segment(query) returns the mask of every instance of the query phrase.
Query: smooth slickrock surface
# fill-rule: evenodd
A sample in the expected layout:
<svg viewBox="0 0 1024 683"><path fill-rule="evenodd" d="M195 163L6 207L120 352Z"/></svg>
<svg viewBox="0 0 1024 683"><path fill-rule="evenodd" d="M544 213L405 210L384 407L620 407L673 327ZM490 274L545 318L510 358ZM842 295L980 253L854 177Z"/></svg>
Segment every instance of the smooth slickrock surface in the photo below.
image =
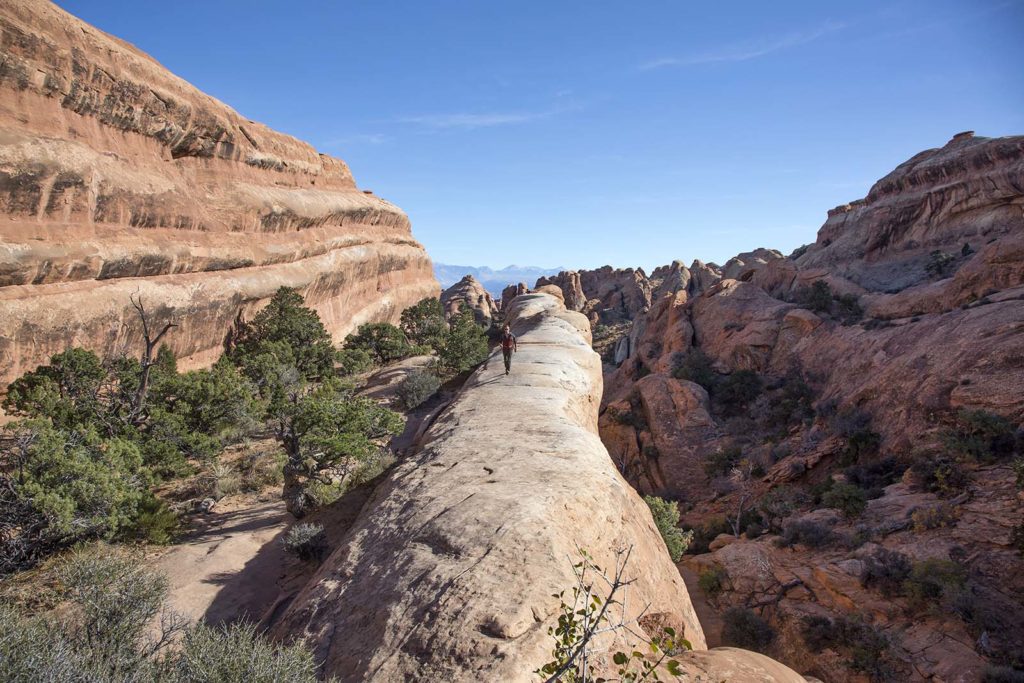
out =
<svg viewBox="0 0 1024 683"><path fill-rule="evenodd" d="M214 361L232 324L241 316L250 316L281 284L299 288L338 341L361 321L395 319L403 308L438 291L427 254L412 237L407 216L393 204L358 189L346 165L300 141L253 122L174 75L134 47L84 23L44 0L0 0L0 295L0 386L74 343L105 353L133 352L139 336L128 296L138 292L160 320L173 318L181 326L165 339L188 367Z"/></svg>
<svg viewBox="0 0 1024 683"><path fill-rule="evenodd" d="M306 637L326 671L346 681L537 681L531 672L549 659L552 642L545 630L555 621L559 600L551 595L574 585L570 566L578 547L589 549L599 565L611 567L615 548L633 547L627 574L637 580L627 591L630 614L650 602L649 616L642 624L674 624L697 649L704 649L704 637L679 574L671 562L646 505L615 470L595 431L602 383L599 357L589 348L589 326L583 315L567 311L558 299L543 293L519 295L508 312L520 344L508 377L497 352L470 378L459 397L428 432L421 450L396 468L379 488L348 535L272 628L278 638ZM760 655L731 649L683 655L688 673L708 672L715 681L804 681L803 677Z"/></svg>

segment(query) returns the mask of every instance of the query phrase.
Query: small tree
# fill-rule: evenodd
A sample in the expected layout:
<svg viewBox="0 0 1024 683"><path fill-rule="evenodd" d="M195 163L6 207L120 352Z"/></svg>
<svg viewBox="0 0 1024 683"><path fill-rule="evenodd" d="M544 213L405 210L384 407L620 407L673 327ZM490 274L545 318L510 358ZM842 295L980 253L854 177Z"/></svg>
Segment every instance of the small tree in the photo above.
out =
<svg viewBox="0 0 1024 683"><path fill-rule="evenodd" d="M866 496L864 491L853 484L837 483L822 495L822 502L826 507L838 509L846 518L853 518L859 516L866 507Z"/></svg>
<svg viewBox="0 0 1024 683"><path fill-rule="evenodd" d="M416 371L408 375L399 386L397 392L398 397L403 407L408 410L412 410L419 406L432 397L440 387L440 383L437 377L431 373L422 371Z"/></svg>
<svg viewBox="0 0 1024 683"><path fill-rule="evenodd" d="M676 501L667 501L657 496L644 496L645 501L651 510L656 525L664 541L673 562L679 562L693 538L694 532L682 530L679 526L680 515Z"/></svg>
<svg viewBox="0 0 1024 683"><path fill-rule="evenodd" d="M424 298L413 306L408 308L401 314L400 327L412 344L428 346L436 350L441 346L444 338L448 332L448 326L445 320L443 307L437 298Z"/></svg>
<svg viewBox="0 0 1024 683"><path fill-rule="evenodd" d="M355 468L382 447L385 439L401 432L404 422L401 416L369 399L355 396L351 387L332 380L318 385L295 385L283 389L281 397L272 404L271 424L277 438L284 448L287 458L284 469L286 506L297 518L305 515L307 504L304 492L306 486L315 479L328 484L335 480L344 480Z"/></svg>
<svg viewBox="0 0 1024 683"><path fill-rule="evenodd" d="M442 372L457 374L464 372L478 365L485 360L488 354L486 331L476 323L472 311L463 311L453 316L449 322L450 329L438 350L438 363Z"/></svg>
<svg viewBox="0 0 1024 683"><path fill-rule="evenodd" d="M281 286L266 306L248 323L240 323L230 357L235 363L242 366L254 380L259 380L259 371L252 372L252 364L259 358L269 354L275 356L278 362L295 368L304 378L312 380L332 376L334 370L335 352L330 336L316 312L305 306L302 296L294 289Z"/></svg>

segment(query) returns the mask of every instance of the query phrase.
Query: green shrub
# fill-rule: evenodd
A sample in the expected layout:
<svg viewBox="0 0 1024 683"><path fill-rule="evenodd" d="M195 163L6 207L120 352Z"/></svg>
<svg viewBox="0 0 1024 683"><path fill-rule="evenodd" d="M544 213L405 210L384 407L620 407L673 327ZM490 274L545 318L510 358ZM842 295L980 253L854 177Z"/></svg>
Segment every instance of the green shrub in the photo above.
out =
<svg viewBox="0 0 1024 683"><path fill-rule="evenodd" d="M783 520L809 502L807 495L795 487L783 485L772 488L758 501L758 508L770 529L775 530L779 529Z"/></svg>
<svg viewBox="0 0 1024 683"><path fill-rule="evenodd" d="M1020 669L1016 669L1006 666L993 665L989 664L985 669L982 676L981 683L1024 683L1024 670Z"/></svg>
<svg viewBox="0 0 1024 683"><path fill-rule="evenodd" d="M312 683L316 680L312 655L297 646L286 647L273 644L257 634L254 626L240 625L217 629L201 625L186 630L180 647L154 649L149 637L155 617L166 607L167 579L151 570L136 556L114 547L98 546L77 551L57 567L58 583L63 587L66 604L57 617L24 616L8 605L0 606L0 681L72 681L192 683ZM160 631L165 643L185 627L179 622L161 620Z"/></svg>
<svg viewBox="0 0 1024 683"><path fill-rule="evenodd" d="M436 376L431 373L422 371L416 371L409 374L402 382L397 391L398 398L402 406L408 410L414 409L435 395L440 387L440 382Z"/></svg>
<svg viewBox="0 0 1024 683"><path fill-rule="evenodd" d="M872 457L878 453L881 443L881 435L869 429L862 429L854 432L848 436L846 445L840 456L840 463L844 465L852 465Z"/></svg>
<svg viewBox="0 0 1024 683"><path fill-rule="evenodd" d="M727 571L719 565L713 565L712 567L700 572L698 579L698 584L701 590L710 598L714 598L722 593L729 578Z"/></svg>
<svg viewBox="0 0 1024 683"><path fill-rule="evenodd" d="M867 498L872 499L877 498L883 495L885 487L899 480L907 468L906 464L892 457L887 457L877 461L856 464L843 469L847 481L863 489Z"/></svg>
<svg viewBox="0 0 1024 683"><path fill-rule="evenodd" d="M983 463L990 463L1002 461L1013 455L1016 450L1016 437L1014 425L1004 417L981 410L962 410L957 413L954 426L945 432L943 441L951 453Z"/></svg>
<svg viewBox="0 0 1024 683"><path fill-rule="evenodd" d="M877 588L886 597L892 597L903 594L905 580L910 576L913 566L909 558L901 553L881 548L863 559L863 566L860 578L861 586Z"/></svg>
<svg viewBox="0 0 1024 683"><path fill-rule="evenodd" d="M298 644L286 645L275 643L262 636L253 624L238 623L216 627L200 624L188 631L182 640L180 651L170 656L164 666L164 674L171 683L313 683L318 679L313 654Z"/></svg>
<svg viewBox="0 0 1024 683"><path fill-rule="evenodd" d="M828 313L831 309L833 298L833 293L829 284L821 279L813 283L809 286L804 286L796 290L793 297L795 302L817 313Z"/></svg>
<svg viewBox="0 0 1024 683"><path fill-rule="evenodd" d="M1015 477L1015 484L1018 489L1024 490L1024 457L1016 457L1012 463L1012 467Z"/></svg>
<svg viewBox="0 0 1024 683"><path fill-rule="evenodd" d="M785 377L779 390L773 397L766 418L768 427L778 434L783 434L791 426L812 418L814 413L812 406L814 395L813 391L799 373L791 373Z"/></svg>
<svg viewBox="0 0 1024 683"><path fill-rule="evenodd" d="M936 278L941 278L946 276L955 260L954 255L937 250L935 250L930 253L928 261L925 264L925 271L929 277Z"/></svg>
<svg viewBox="0 0 1024 683"><path fill-rule="evenodd" d="M686 530L694 532L693 538L688 549L689 553L695 555L703 554L709 552L709 545L719 534L730 532L730 526L726 519L719 516L707 518L701 525Z"/></svg>
<svg viewBox="0 0 1024 683"><path fill-rule="evenodd" d="M158 545L166 545L172 542L180 527L180 519L178 514L168 506L165 502L151 495L144 498L139 507L138 515L132 526L134 536L147 542Z"/></svg>
<svg viewBox="0 0 1024 683"><path fill-rule="evenodd" d="M421 300L415 305L405 309L401 315L400 327L412 343L438 349L448 332L448 326L445 320L443 307L438 299L432 298L426 298Z"/></svg>
<svg viewBox="0 0 1024 683"><path fill-rule="evenodd" d="M286 551L304 561L314 560L320 563L327 551L327 538L323 525L310 523L296 523L285 534L283 540L284 547Z"/></svg>
<svg viewBox="0 0 1024 683"><path fill-rule="evenodd" d="M864 491L855 485L844 483L836 483L826 492L822 496L822 502L826 507L838 509L846 518L853 518L860 515L866 507L866 497Z"/></svg>
<svg viewBox="0 0 1024 683"><path fill-rule="evenodd" d="M738 370L726 376L716 384L713 397L725 415L737 415L744 411L750 403L760 395L763 389L763 380L757 373L751 370Z"/></svg>
<svg viewBox="0 0 1024 683"><path fill-rule="evenodd" d="M679 526L679 512L677 503L673 501L668 501L655 496L644 496L645 501L651 510L656 525L664 541L673 562L678 562L686 551L694 535L694 531L684 531Z"/></svg>
<svg viewBox="0 0 1024 683"><path fill-rule="evenodd" d="M709 455L704 464L704 470L708 477L724 476L730 472L739 464L743 456L742 449L737 446L732 446L720 449Z"/></svg>
<svg viewBox="0 0 1024 683"><path fill-rule="evenodd" d="M259 492L269 487L281 486L283 482L283 468L286 458L283 452L276 450L269 453L260 451L246 456L239 461L238 467L241 478L241 490L248 492Z"/></svg>
<svg viewBox="0 0 1024 683"><path fill-rule="evenodd" d="M945 597L949 597L956 591L962 588L966 581L966 573L963 567L952 561L937 559L928 559L914 564L908 576L903 583L903 592L914 609L922 609L930 606L934 607Z"/></svg>
<svg viewBox="0 0 1024 683"><path fill-rule="evenodd" d="M359 374L372 369L374 363L374 359L367 350L360 348L343 348L337 352L338 371L341 376L346 377Z"/></svg>
<svg viewBox="0 0 1024 683"><path fill-rule="evenodd" d="M410 356L412 352L412 348L404 332L397 327L388 323L367 323L360 326L355 333L348 336L345 341L344 348L349 351L358 350L366 352L377 365L386 365Z"/></svg>
<svg viewBox="0 0 1024 683"><path fill-rule="evenodd" d="M798 544L817 549L829 546L836 541L836 537L832 529L826 524L811 520L795 520L785 525L783 532L777 542L780 547L791 547Z"/></svg>
<svg viewBox="0 0 1024 683"><path fill-rule="evenodd" d="M775 639L775 633L771 626L760 616L751 610L734 607L727 610L723 616L724 624L722 634L723 642L727 645L751 650L764 653Z"/></svg>
<svg viewBox="0 0 1024 683"><path fill-rule="evenodd" d="M954 511L949 504L941 503L940 504L920 507L913 510L911 517L913 529L916 533L922 533L926 531L938 528L951 527L956 525L956 516Z"/></svg>
<svg viewBox="0 0 1024 683"><path fill-rule="evenodd" d="M693 348L688 353L675 358L674 366L671 371L673 377L693 382L703 387L710 393L718 382L718 374L714 371L711 360L701 349Z"/></svg>
<svg viewBox="0 0 1024 683"><path fill-rule="evenodd" d="M932 492L942 497L953 497L967 490L971 480L968 472L954 459L946 455L933 453L920 453L915 455L910 468L910 487L916 490Z"/></svg>
<svg viewBox="0 0 1024 683"><path fill-rule="evenodd" d="M1011 532L1010 545L1021 557L1024 557L1024 521L1014 527Z"/></svg>

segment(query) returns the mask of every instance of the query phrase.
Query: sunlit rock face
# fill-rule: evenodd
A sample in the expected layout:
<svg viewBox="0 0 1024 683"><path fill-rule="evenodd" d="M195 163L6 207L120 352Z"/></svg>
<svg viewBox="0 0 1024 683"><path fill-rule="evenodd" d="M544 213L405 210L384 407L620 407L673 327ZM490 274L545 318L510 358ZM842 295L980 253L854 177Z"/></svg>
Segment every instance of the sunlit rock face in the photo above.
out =
<svg viewBox="0 0 1024 683"><path fill-rule="evenodd" d="M214 361L233 322L254 313L282 284L300 289L338 341L359 322L395 319L405 306L438 292L427 253L412 237L408 218L397 206L357 188L345 162L316 152L310 145L251 121L167 71L149 56L42 0L3 0L0 5L0 278L0 386L72 344L109 354L133 348L140 337L128 296L138 294L154 314L180 324L166 339L188 368Z"/></svg>

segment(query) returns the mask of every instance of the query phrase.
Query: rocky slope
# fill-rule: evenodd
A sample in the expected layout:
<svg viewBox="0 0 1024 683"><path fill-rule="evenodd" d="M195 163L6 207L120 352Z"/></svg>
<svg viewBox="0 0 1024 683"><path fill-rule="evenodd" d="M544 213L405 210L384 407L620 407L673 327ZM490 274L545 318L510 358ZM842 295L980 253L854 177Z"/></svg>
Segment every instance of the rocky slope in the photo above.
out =
<svg viewBox="0 0 1024 683"><path fill-rule="evenodd" d="M137 293L154 313L181 325L166 339L188 367L210 362L220 353L225 334L239 316L248 316L281 285L300 288L338 340L360 322L394 318L404 307L438 291L427 254L411 235L408 217L393 204L358 189L347 166L300 141L249 120L188 84L130 45L90 26L43 0L0 0L0 210L6 218L0 225L0 386L73 343L111 354L133 347L139 338L128 296Z"/></svg>
<svg viewBox="0 0 1024 683"><path fill-rule="evenodd" d="M463 311L471 311L477 323L489 327L492 321L498 314L498 307L491 295L478 280L471 275L465 275L462 279L446 289L441 293L440 300L446 316L451 316Z"/></svg>
<svg viewBox="0 0 1024 683"><path fill-rule="evenodd" d="M347 681L536 681L533 671L549 659L552 642L546 629L557 620L558 592L574 585L571 567L583 547L604 567L612 567L616 548L633 548L626 573L636 580L628 589L628 617L635 617L645 604L651 607L636 628L641 635L668 624L680 628L698 651L682 656L686 672L732 681L804 681L791 670L756 653L730 649L705 651L704 638L679 575L669 559L646 505L616 472L597 435L597 413L602 384L600 360L589 346L589 326L583 315L567 311L558 297L542 293L518 296L507 315L520 342L510 377L505 376L497 352L470 378L458 398L438 419L415 454L399 465L376 491L343 541L272 627L279 637L305 636L328 673ZM611 645L629 648L633 637L622 632Z"/></svg>
<svg viewBox="0 0 1024 683"><path fill-rule="evenodd" d="M718 606L754 606L780 630L773 654L830 681L857 680L843 647L812 653L799 630L802 617L861 618L886 640L890 680L978 680L986 664L1011 664L1023 649L1024 563L1014 549L1015 527L1024 535L1024 497L1015 491L1010 465L1024 418L1024 137L989 139L961 133L942 148L920 153L874 185L866 198L831 211L815 242L788 258L741 255L737 260L757 266L721 269L700 291L679 287L653 298L649 310L633 320L624 361L606 381L601 436L622 471L639 489L683 501L689 524L722 533L743 505L756 513L768 492L782 485L804 497L779 519L760 518L751 540L719 541L712 554L694 559L694 570L721 567L732 579ZM944 586L927 617L906 601L881 598L862 573L880 549L903 553L909 562L957 567L956 589ZM874 497L863 516L816 518L831 477ZM821 537L782 551L760 529L780 532L810 513ZM971 612L965 605L998 604L1002 609ZM759 515L744 516L741 530Z"/></svg>

